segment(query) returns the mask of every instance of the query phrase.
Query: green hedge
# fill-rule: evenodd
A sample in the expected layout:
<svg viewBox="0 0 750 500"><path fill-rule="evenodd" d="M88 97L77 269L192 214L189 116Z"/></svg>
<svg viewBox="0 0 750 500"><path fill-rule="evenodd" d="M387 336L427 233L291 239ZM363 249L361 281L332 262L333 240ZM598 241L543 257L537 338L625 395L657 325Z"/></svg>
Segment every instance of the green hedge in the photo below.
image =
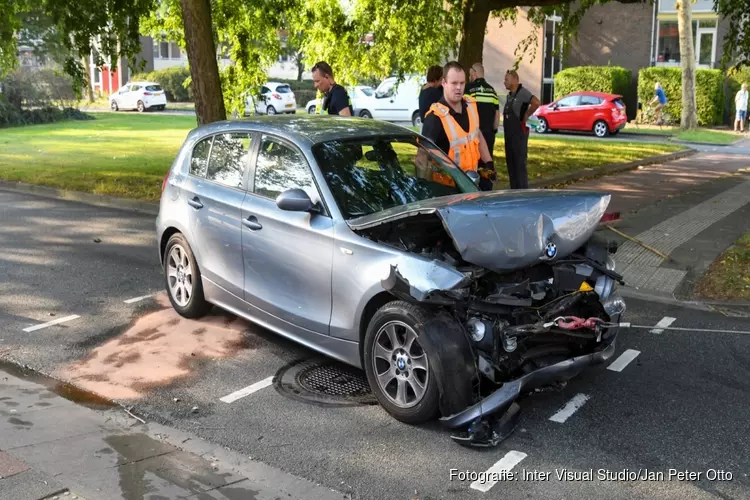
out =
<svg viewBox="0 0 750 500"><path fill-rule="evenodd" d="M77 109L68 107L62 109L54 106L47 106L39 108L30 109L18 108L0 96L0 128L16 127L21 126L51 123L64 120L93 120L94 117Z"/></svg>
<svg viewBox="0 0 750 500"><path fill-rule="evenodd" d="M142 80L156 82L160 84L164 90L168 101L171 102L193 102L193 96L192 86L185 87L185 81L190 75L189 68L180 66L173 67L154 71L147 73L140 73L132 76L131 80Z"/></svg>
<svg viewBox="0 0 750 500"><path fill-rule="evenodd" d="M631 92L632 71L616 66L581 66L564 69L554 76L554 99L558 99L572 92L583 91L603 92L622 95L626 99Z"/></svg>
<svg viewBox="0 0 750 500"><path fill-rule="evenodd" d="M659 81L667 97L667 110L678 123L681 117L682 79L681 67L652 67L641 69L639 74L638 89L639 101L645 106L655 95L655 83ZM713 126L721 123L723 119L724 103L724 76L721 70L700 69L696 70L696 98L698 121L700 126Z"/></svg>

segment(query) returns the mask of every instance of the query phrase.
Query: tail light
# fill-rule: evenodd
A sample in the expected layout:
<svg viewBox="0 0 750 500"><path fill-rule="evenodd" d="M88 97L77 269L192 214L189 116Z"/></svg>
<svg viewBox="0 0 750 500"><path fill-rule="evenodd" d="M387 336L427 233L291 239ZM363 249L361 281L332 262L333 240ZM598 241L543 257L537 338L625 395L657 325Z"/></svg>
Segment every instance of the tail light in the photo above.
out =
<svg viewBox="0 0 750 500"><path fill-rule="evenodd" d="M281 100L281 96L277 93L273 93L272 96L274 99Z"/></svg>
<svg viewBox="0 0 750 500"><path fill-rule="evenodd" d="M608 212L610 213L605 213L600 220L600 223L604 223L613 222L619 220L620 220L620 212Z"/></svg>
<svg viewBox="0 0 750 500"><path fill-rule="evenodd" d="M155 94L152 93L147 91L146 93L145 91L143 95L146 96L150 96Z"/></svg>
<svg viewBox="0 0 750 500"><path fill-rule="evenodd" d="M161 191L163 192L165 190L170 173L168 171L163 180Z"/></svg>

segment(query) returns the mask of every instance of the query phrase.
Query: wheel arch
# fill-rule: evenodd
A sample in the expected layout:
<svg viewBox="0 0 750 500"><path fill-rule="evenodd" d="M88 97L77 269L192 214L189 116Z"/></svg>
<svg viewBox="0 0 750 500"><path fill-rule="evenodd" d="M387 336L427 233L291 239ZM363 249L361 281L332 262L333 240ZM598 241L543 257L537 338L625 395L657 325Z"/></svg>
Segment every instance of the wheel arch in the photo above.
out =
<svg viewBox="0 0 750 500"><path fill-rule="evenodd" d="M370 298L364 308L359 323L359 351L360 361L364 368L364 341L368 326L371 320L377 311L386 304L399 300L392 294L386 291L382 291Z"/></svg>

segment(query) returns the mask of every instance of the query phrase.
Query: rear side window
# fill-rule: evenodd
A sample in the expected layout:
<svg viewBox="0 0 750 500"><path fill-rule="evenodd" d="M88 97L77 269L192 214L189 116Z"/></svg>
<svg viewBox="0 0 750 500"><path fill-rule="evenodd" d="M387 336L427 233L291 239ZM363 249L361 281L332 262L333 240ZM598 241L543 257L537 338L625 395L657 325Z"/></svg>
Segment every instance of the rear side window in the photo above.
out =
<svg viewBox="0 0 750 500"><path fill-rule="evenodd" d="M197 143L193 149L190 166L190 174L197 177L205 177L207 171L209 155L213 138L214 137L209 137Z"/></svg>
<svg viewBox="0 0 750 500"><path fill-rule="evenodd" d="M244 175L251 149L251 136L246 133L229 133L215 135L211 150L206 179L234 188L242 188Z"/></svg>
<svg viewBox="0 0 750 500"><path fill-rule="evenodd" d="M289 85L280 85L276 87L276 92L281 94L285 94L293 92L292 91Z"/></svg>
<svg viewBox="0 0 750 500"><path fill-rule="evenodd" d="M595 96L591 96L584 95L580 97L580 99L579 106L590 106L597 105L601 104L603 100L600 98Z"/></svg>
<svg viewBox="0 0 750 500"><path fill-rule="evenodd" d="M159 85L149 85L144 88L149 91L161 91L162 89L163 88Z"/></svg>
<svg viewBox="0 0 750 500"><path fill-rule="evenodd" d="M133 85L130 90L132 91L136 91L142 88L141 87L140 85Z"/></svg>

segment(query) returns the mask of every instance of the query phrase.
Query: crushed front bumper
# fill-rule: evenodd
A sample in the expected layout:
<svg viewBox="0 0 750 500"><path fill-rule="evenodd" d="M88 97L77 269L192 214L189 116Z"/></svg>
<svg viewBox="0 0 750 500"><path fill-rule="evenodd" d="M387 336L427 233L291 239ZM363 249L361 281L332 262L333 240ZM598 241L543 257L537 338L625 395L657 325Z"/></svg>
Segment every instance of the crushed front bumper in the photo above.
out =
<svg viewBox="0 0 750 500"><path fill-rule="evenodd" d="M587 367L603 363L612 358L616 350L616 341L617 331L608 333L607 339L600 349L594 352L565 360L533 371L517 379L507 382L487 397L458 413L440 418L441 423L448 428L455 429L468 426L478 419L495 414L503 415L524 390L526 391L560 381L571 379Z"/></svg>

